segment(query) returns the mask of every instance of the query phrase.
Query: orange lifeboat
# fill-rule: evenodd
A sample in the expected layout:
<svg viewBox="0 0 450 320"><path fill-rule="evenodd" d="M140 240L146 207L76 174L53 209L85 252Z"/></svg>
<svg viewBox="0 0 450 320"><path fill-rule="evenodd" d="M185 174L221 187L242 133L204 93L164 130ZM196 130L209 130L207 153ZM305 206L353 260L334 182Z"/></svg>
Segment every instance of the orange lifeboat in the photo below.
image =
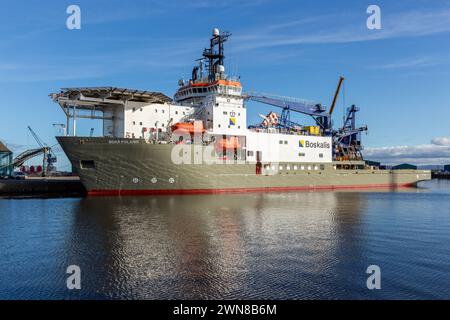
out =
<svg viewBox="0 0 450 320"><path fill-rule="evenodd" d="M240 148L240 144L238 138L236 137L232 137L228 139L219 139L216 144L216 148L219 150L228 149L236 149Z"/></svg>
<svg viewBox="0 0 450 320"><path fill-rule="evenodd" d="M193 134L196 132L200 133L204 133L205 131L203 124L200 120L198 123L190 122L183 122L175 123L175 124L171 126L172 131L184 132L185 133Z"/></svg>

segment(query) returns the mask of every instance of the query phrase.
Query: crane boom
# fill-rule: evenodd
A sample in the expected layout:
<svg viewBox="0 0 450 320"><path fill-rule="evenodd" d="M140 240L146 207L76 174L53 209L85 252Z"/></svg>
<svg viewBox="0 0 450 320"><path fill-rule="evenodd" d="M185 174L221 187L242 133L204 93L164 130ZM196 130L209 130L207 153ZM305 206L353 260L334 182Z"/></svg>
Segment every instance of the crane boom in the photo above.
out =
<svg viewBox="0 0 450 320"><path fill-rule="evenodd" d="M334 109L339 93L341 86L344 80L344 77L341 76L339 80L338 85L336 89L334 97L329 111L329 114L332 115Z"/></svg>
<svg viewBox="0 0 450 320"><path fill-rule="evenodd" d="M46 146L45 143L43 143L34 131L30 126L28 126L28 130L29 130L33 137L41 148L44 148Z"/></svg>

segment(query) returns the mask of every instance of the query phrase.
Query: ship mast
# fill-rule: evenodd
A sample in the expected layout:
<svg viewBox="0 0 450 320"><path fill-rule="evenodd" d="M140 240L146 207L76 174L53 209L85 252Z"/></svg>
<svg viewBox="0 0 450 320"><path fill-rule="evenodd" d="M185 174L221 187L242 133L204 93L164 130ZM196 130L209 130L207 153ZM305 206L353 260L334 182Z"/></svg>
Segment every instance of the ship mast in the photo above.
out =
<svg viewBox="0 0 450 320"><path fill-rule="evenodd" d="M225 59L224 50L224 42L226 42L231 34L227 32L220 33L219 29L214 28L212 37L210 40L210 48L204 49L203 56L208 62L207 66L208 76L208 81L211 82L218 80L216 76L219 76L219 80L224 71L224 57Z"/></svg>

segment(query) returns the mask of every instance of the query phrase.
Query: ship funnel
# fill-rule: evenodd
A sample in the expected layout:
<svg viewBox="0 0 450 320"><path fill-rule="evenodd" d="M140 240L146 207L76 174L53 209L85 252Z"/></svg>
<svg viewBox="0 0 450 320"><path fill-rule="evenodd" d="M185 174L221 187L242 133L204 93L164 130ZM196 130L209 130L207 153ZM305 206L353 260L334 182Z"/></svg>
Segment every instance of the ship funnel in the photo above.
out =
<svg viewBox="0 0 450 320"><path fill-rule="evenodd" d="M215 36L219 36L220 34L220 33L218 28L214 28L212 33L214 37Z"/></svg>

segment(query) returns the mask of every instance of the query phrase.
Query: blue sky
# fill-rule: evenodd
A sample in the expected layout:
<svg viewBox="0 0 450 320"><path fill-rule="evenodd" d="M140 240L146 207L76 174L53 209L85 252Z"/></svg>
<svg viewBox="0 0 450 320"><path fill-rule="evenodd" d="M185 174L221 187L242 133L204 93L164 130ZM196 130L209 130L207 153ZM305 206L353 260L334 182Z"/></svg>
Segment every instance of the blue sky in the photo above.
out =
<svg viewBox="0 0 450 320"><path fill-rule="evenodd" d="M26 128L29 124L48 145L55 144L56 129L51 124L64 122L64 114L48 95L62 87L83 86L115 86L160 91L172 97L180 77L188 78L194 61L206 46L213 26L233 33L226 47L226 68L233 75L240 75L245 89L313 100L329 106L339 75L345 75L345 103L360 106L359 123L369 125L369 134L363 136L367 157L390 163L408 161L423 164L450 162L450 1L289 1L285 0L173 1L59 1L3 1L0 16L0 112L0 138L17 152L36 145ZM71 3L81 7L81 30L67 30L66 25L66 9ZM366 28L367 8L371 3L381 7L382 30L370 30ZM267 106L249 103L250 122L261 121L256 114L270 111ZM100 127L85 119L79 127L79 134L89 134L90 127ZM342 94L338 102L334 121L339 124L342 118L343 100Z"/></svg>

